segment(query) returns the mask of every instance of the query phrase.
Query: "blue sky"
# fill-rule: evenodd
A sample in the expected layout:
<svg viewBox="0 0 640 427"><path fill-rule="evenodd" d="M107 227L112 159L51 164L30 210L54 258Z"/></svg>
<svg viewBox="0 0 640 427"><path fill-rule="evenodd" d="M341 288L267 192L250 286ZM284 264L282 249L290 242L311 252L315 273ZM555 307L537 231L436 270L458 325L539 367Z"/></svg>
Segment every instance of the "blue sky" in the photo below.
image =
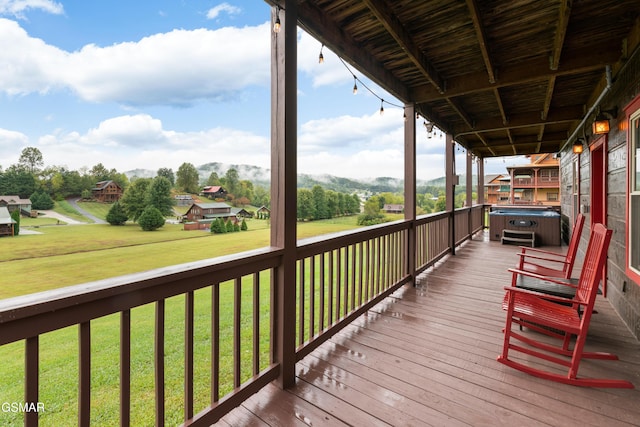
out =
<svg viewBox="0 0 640 427"><path fill-rule="evenodd" d="M78 169L99 163L122 172L137 168L156 170L166 166L176 171L184 161L199 165L211 162L269 167L270 83L270 8L261 0L228 1L182 0L131 1L107 0L0 0L0 115L0 165L4 168L16 163L23 148L31 145L42 151L46 164ZM320 43L299 30L298 54L299 120L298 170L302 173L334 175L353 178L385 176L403 177L403 110L385 103L385 115L379 115L380 97L394 104L400 104L356 70L352 70L375 94L360 85L357 96L352 94L353 77L338 58L324 47L325 63L319 64ZM418 178L429 179L444 175L443 138L428 139L420 127L418 135ZM504 172L505 162L501 159L487 162L485 173Z"/></svg>

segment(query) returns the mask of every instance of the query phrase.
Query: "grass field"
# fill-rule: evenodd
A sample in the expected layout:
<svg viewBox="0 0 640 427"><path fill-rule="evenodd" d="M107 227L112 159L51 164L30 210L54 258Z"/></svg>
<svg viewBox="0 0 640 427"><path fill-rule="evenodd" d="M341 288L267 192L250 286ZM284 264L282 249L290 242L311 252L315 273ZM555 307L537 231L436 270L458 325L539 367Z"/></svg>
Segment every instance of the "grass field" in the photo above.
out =
<svg viewBox="0 0 640 427"><path fill-rule="evenodd" d="M135 224L118 227L97 224L79 225L55 225L55 219L37 218L32 224L42 234L0 238L0 268L2 272L0 299L176 264L220 256L266 246L269 242L268 220L248 220L249 231L215 235L201 231L183 231L181 225L168 224L155 232L144 232ZM40 426L58 426L75 425L77 421L77 326L42 335L40 345L40 401L45 404L45 412L41 418ZM112 315L92 321L92 425L118 425L119 355L119 315ZM132 425L153 425L153 329L154 305L147 305L132 310ZM183 416L181 404L183 385L184 296L166 300L166 399L167 425L179 425ZM208 405L210 376L210 289L196 291L196 411ZM24 342L20 342L0 347L0 402L21 402L24 398ZM232 285L224 282L221 286L221 321L221 373L222 393L229 392L232 383L231 348L231 329ZM331 220L302 223L298 225L298 237L303 238L356 228L356 217L344 217ZM261 311L261 367L268 363L269 288L265 277ZM242 349L249 349L252 338L250 311L252 286L242 286L243 318L248 324L242 330ZM22 425L22 415L0 412L0 426ZM243 379L251 376L251 366L242 366Z"/></svg>

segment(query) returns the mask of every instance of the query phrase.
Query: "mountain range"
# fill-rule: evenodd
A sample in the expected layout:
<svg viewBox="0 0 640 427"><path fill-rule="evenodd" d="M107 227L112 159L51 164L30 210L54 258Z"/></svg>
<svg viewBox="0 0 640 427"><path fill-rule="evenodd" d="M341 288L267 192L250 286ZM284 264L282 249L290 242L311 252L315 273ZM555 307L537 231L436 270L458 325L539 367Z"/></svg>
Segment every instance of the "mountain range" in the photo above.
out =
<svg viewBox="0 0 640 427"><path fill-rule="evenodd" d="M297 188L311 188L315 185L319 185L326 189L344 193L363 192L379 193L384 192L401 192L403 188L403 179L388 177L378 177L367 179L356 179L340 177L327 174L320 175L298 174ZM224 177L228 170L232 168L238 172L239 179L250 181L255 185L269 187L271 174L270 169L257 166L240 164L227 164L216 162L212 162L195 167L198 171L201 182L205 182L214 171L220 177ZM416 183L418 188L429 187L445 187L445 177L429 180L420 180ZM134 169L124 173L129 177L142 177L151 178L156 176L156 171L145 169ZM465 183L464 176L460 176L460 182Z"/></svg>

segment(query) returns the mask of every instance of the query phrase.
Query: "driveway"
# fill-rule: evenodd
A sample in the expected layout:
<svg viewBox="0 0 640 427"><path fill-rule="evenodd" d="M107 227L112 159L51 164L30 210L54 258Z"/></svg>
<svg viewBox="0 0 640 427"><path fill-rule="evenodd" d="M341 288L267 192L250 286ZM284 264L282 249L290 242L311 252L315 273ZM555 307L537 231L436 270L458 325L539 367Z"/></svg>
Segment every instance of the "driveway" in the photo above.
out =
<svg viewBox="0 0 640 427"><path fill-rule="evenodd" d="M78 221L69 217L66 216L58 213L52 210L38 210L38 213L43 215L41 216L45 217L54 218L67 224L71 225L86 224L85 222Z"/></svg>
<svg viewBox="0 0 640 427"><path fill-rule="evenodd" d="M84 216L93 222L97 224L106 224L107 222L91 214L80 207L77 202L81 199L79 198L69 198L67 200L73 208L77 210L80 214ZM75 222L78 223L80 222Z"/></svg>

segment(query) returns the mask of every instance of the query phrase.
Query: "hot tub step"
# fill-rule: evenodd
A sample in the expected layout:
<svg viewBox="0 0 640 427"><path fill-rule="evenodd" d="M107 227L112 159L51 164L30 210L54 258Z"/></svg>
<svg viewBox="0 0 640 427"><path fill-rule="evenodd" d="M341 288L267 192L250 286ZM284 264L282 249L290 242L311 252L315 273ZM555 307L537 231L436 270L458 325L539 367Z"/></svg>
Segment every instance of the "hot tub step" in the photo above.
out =
<svg viewBox="0 0 640 427"><path fill-rule="evenodd" d="M535 247L535 232L531 231L511 230L504 229L502 233L501 241L503 245L504 243L526 244L532 246L530 247Z"/></svg>

